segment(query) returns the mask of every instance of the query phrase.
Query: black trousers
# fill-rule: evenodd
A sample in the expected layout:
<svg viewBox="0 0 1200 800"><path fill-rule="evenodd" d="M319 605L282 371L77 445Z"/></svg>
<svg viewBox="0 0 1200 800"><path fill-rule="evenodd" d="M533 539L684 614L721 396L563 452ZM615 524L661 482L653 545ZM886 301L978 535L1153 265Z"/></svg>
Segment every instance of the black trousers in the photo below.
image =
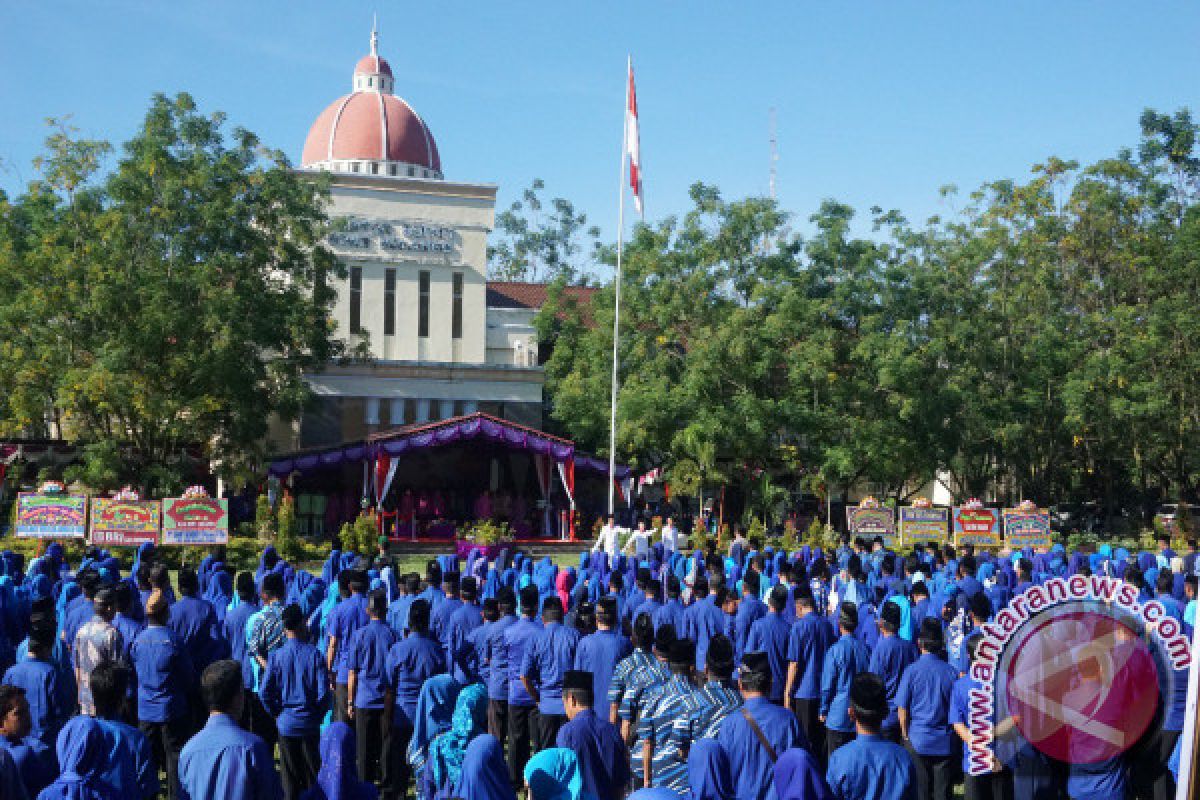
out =
<svg viewBox="0 0 1200 800"><path fill-rule="evenodd" d="M1172 800L1175 796L1175 782L1166 765L1182 732L1176 731L1165 731L1156 727L1150 729L1131 750L1128 761L1130 765L1130 796L1138 800Z"/></svg>
<svg viewBox="0 0 1200 800"><path fill-rule="evenodd" d="M334 690L332 715L334 721L349 722L347 711L349 699L348 692L348 684L340 683L335 683Z"/></svg>
<svg viewBox="0 0 1200 800"><path fill-rule="evenodd" d="M391 747L392 729L384 709L364 709L355 707L354 712L354 721L356 736L358 770L361 781L379 784L381 797L390 798L394 789L391 782L393 769Z"/></svg>
<svg viewBox="0 0 1200 800"><path fill-rule="evenodd" d="M413 733L413 727L407 722L394 721L389 744L389 752L385 756L390 765L389 782L394 797L404 798L410 781L414 778L406 756L408 747Z"/></svg>
<svg viewBox="0 0 1200 800"><path fill-rule="evenodd" d="M531 755L533 741L537 732L537 713L536 706L517 706L509 704L507 709L508 713L509 748L508 752L510 776L513 786L524 786L524 768Z"/></svg>
<svg viewBox="0 0 1200 800"><path fill-rule="evenodd" d="M826 760L840 747L854 740L857 734L853 731L845 732L829 729L825 730Z"/></svg>
<svg viewBox="0 0 1200 800"><path fill-rule="evenodd" d="M166 772L168 796L169 800L176 800L181 796L178 772L178 763L181 750L191 735L190 717L186 714L166 722L139 722L139 728L148 740L157 765Z"/></svg>
<svg viewBox="0 0 1200 800"><path fill-rule="evenodd" d="M488 733L498 739L503 749L507 739L508 729L508 705L506 700L497 700L489 699L488 706Z"/></svg>
<svg viewBox="0 0 1200 800"><path fill-rule="evenodd" d="M955 778L955 756L924 756L915 752L909 742L908 750L913 759L917 780L917 800L951 800Z"/></svg>
<svg viewBox="0 0 1200 800"><path fill-rule="evenodd" d="M278 738L277 726L274 719L264 708L258 695L253 690L246 690L243 695L244 699L241 720L241 725L244 729L257 735L270 745L274 745Z"/></svg>
<svg viewBox="0 0 1200 800"><path fill-rule="evenodd" d="M544 714L539 711L538 716L536 751L555 748L558 731L568 720L565 714L561 715L555 714Z"/></svg>
<svg viewBox="0 0 1200 800"><path fill-rule="evenodd" d="M820 700L816 698L792 698L793 710L801 727L804 731L810 744L811 752L820 763L826 764L828 755L825 749L826 743L825 725L820 721Z"/></svg>
<svg viewBox="0 0 1200 800"><path fill-rule="evenodd" d="M964 800L1013 800L1013 787L1010 773L1006 769L1002 771L975 776L968 774L964 776Z"/></svg>
<svg viewBox="0 0 1200 800"><path fill-rule="evenodd" d="M319 742L319 733L302 736L280 736L279 747L280 772L283 790L284 800L298 800L301 794L314 785L317 773L320 767Z"/></svg>

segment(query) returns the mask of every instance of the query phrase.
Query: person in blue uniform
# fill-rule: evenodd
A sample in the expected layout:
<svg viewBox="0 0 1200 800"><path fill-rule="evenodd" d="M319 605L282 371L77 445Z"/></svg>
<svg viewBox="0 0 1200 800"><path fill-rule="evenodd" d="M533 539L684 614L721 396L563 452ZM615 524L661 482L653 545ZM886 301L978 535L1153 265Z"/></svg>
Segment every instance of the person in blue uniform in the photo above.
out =
<svg viewBox="0 0 1200 800"><path fill-rule="evenodd" d="M601 714L616 726L620 723L620 709L625 702L627 693L638 690L632 687L641 681L648 672L657 673L660 680L664 676L658 668L660 663L653 653L655 633L651 613L640 612L635 615L630 633L633 650L628 656L617 663L609 687L609 695L600 702Z"/></svg>
<svg viewBox="0 0 1200 800"><path fill-rule="evenodd" d="M442 640L445 646L447 665L460 683L467 685L478 681L476 656L471 638L472 633L483 624L482 612L478 602L478 586L474 577L469 576L462 579L460 589L462 605L449 616Z"/></svg>
<svg viewBox="0 0 1200 800"><path fill-rule="evenodd" d="M32 727L31 734L49 748L53 748L59 732L73 712L75 698L68 681L70 677L51 662L51 653L55 645L56 630L53 616L31 620L27 653L4 673L3 683L23 689L30 708Z"/></svg>
<svg viewBox="0 0 1200 800"><path fill-rule="evenodd" d="M901 677L905 669L917 660L919 654L915 645L898 634L902 621L902 611L894 601L890 600L881 607L878 625L880 637L871 655L868 670L883 679L888 695L889 713L883 722L881 732L884 737L898 744L902 743L895 700Z"/></svg>
<svg viewBox="0 0 1200 800"><path fill-rule="evenodd" d="M773 766L779 754L792 748L808 748L808 742L794 714L768 700L772 676L769 658L766 653L749 652L743 657L738 686L745 701L740 713L731 713L721 724L716 739L728 754L731 763L739 765L735 779L735 800L776 800L777 796L774 783Z"/></svg>
<svg viewBox="0 0 1200 800"><path fill-rule="evenodd" d="M787 657L789 662L787 684L784 691L791 699L792 707L810 743L813 754L824 762L826 752L825 728L821 718L821 683L823 666L826 653L836 640L835 632L818 608L812 592L801 589L795 601L797 618L789 633Z"/></svg>
<svg viewBox="0 0 1200 800"><path fill-rule="evenodd" d="M962 767L964 800L1005 800L1013 796L1011 775L993 755L993 771L978 775L970 774L970 742L973 738L970 731L971 703L971 691L983 688L980 682L971 677L969 672L957 679L952 690L950 711L948 720L962 743ZM965 648L968 652L969 663L975 662L980 639L976 638L968 641Z"/></svg>
<svg viewBox="0 0 1200 800"><path fill-rule="evenodd" d="M431 615L431 630L442 645L449 663L451 655L450 630L450 618L464 605L460 595L460 576L453 572L447 572L443 574L442 587L444 598Z"/></svg>
<svg viewBox="0 0 1200 800"><path fill-rule="evenodd" d="M742 656L747 650L747 644L753 624L767 615L767 605L760 600L761 589L760 576L756 571L750 571L742 578L742 594L735 617L735 629L734 640L736 652L736 658L740 661Z"/></svg>
<svg viewBox="0 0 1200 800"><path fill-rule="evenodd" d="M338 574L338 588L340 599L329 614L327 629L328 643L326 653L327 668L334 679L334 700L333 717L335 721L349 721L349 705L352 701L348 689L348 669L346 665L346 653L349 641L354 632L367 624L366 601L366 576L358 570L344 570ZM362 746L358 754L362 759Z"/></svg>
<svg viewBox="0 0 1200 800"><path fill-rule="evenodd" d="M599 800L620 800L630 779L629 752L616 727L596 713L593 707L593 676L586 671L568 670L562 678L563 704L569 721L557 732L555 746L569 749L576 754L583 781L584 791Z"/></svg>
<svg viewBox="0 0 1200 800"><path fill-rule="evenodd" d="M0 752L6 752L11 758L26 793L30 798L35 798L54 778L57 772L53 750L30 735L32 728L29 705L21 688L9 685L0 685Z"/></svg>
<svg viewBox="0 0 1200 800"><path fill-rule="evenodd" d="M386 665L389 686L394 698L392 725L393 753L406 753L413 731L418 700L422 686L428 678L445 672L444 654L439 643L430 630L430 606L424 599L415 599L410 605L406 615L409 634L393 645L388 653ZM407 759L400 758L393 761L393 786L396 792L402 793L410 778Z"/></svg>
<svg viewBox="0 0 1200 800"><path fill-rule="evenodd" d="M510 774L514 784L518 783L529 758L536 735L536 702L526 688L523 678L525 655L534 640L543 629L537 617L539 608L539 593L536 585L530 584L519 590L520 618L505 630L502 645L505 651L504 658L507 668L508 692L508 739Z"/></svg>
<svg viewBox="0 0 1200 800"><path fill-rule="evenodd" d="M742 706L741 693L732 687L731 676L735 663L733 642L723 634L712 638L706 657L706 682L695 691L695 704L686 715L682 715L676 721L674 727L675 735L683 744L683 750L688 750L691 744L703 738L715 737L723 720Z"/></svg>
<svg viewBox="0 0 1200 800"><path fill-rule="evenodd" d="M688 750L688 765L690 800L732 800L734 794L732 772L727 754L714 738L700 739Z"/></svg>
<svg viewBox="0 0 1200 800"><path fill-rule="evenodd" d="M783 613L785 608L789 605L790 597L788 589L781 585L776 585L768 595L769 612L752 625L743 652L766 652L771 671L771 688L768 696L772 703L783 705L787 681L788 666L787 655L790 626Z"/></svg>
<svg viewBox="0 0 1200 800"><path fill-rule="evenodd" d="M594 683L593 698L607 698L612 677L616 664L632 653L632 645L629 639L614 629L618 622L618 606L615 598L608 596L600 599L596 609L596 632L583 637L576 648L573 668L577 670L592 671Z"/></svg>
<svg viewBox="0 0 1200 800"><path fill-rule="evenodd" d="M348 711L356 731L359 775L365 781L380 781L382 796L389 798L393 789L392 765L396 762L393 750L391 717L394 699L387 672L388 653L398 640L397 634L386 624L387 604L385 591L377 589L367 599L368 624L354 631L346 647L347 687L350 704Z"/></svg>
<svg viewBox="0 0 1200 800"><path fill-rule="evenodd" d="M865 647L855 638L854 633L858 625L858 608L851 602L843 602L839 610L838 626L841 636L826 652L821 673L820 720L826 731L826 754L829 758L838 748L855 737L854 721L848 715L850 687L855 675L868 671L869 655Z"/></svg>
<svg viewBox="0 0 1200 800"><path fill-rule="evenodd" d="M895 700L903 739L913 756L916 769L919 800L951 800L955 769L955 740L949 724L950 699L959 673L942 658L944 646L942 627L936 620L926 619L917 638L921 655L902 675Z"/></svg>
<svg viewBox="0 0 1200 800"><path fill-rule="evenodd" d="M431 560L427 563L425 585L417 597L427 601L431 608L431 615L436 614L437 610L446 597L445 592L440 588L442 581L442 569L436 560Z"/></svg>
<svg viewBox="0 0 1200 800"><path fill-rule="evenodd" d="M826 779L836 800L916 800L916 778L912 757L900 746L880 736L880 727L888 712L888 699L883 681L876 675L866 672L854 676L849 691L848 715L854 721L857 737L830 754Z"/></svg>
<svg viewBox="0 0 1200 800"><path fill-rule="evenodd" d="M576 648L581 637L578 631L564 626L562 602L556 595L545 599L542 609L543 627L532 640L525 652L521 669L522 681L528 694L536 701L538 711L537 750L553 747L559 730L568 720L563 700L564 676L573 664Z"/></svg>
<svg viewBox="0 0 1200 800"><path fill-rule="evenodd" d="M499 740L489 734L481 734L472 739L465 752L460 777L456 785L451 789L451 796L463 800L517 800L509 778L502 746Z"/></svg>
<svg viewBox="0 0 1200 800"><path fill-rule="evenodd" d="M640 759L641 786L667 789L678 792L686 791L688 781L684 748L685 742L676 734L675 723L685 717L698 705L692 680L695 644L686 639L677 639L672 644L668 660L670 676L665 682L650 687L647 692L648 701L637 724L639 750L635 750L635 758Z"/></svg>
<svg viewBox="0 0 1200 800"><path fill-rule="evenodd" d="M190 706L187 695L194 683L192 662L185 648L167 625L169 608L165 594L156 589L146 601L147 627L132 644L131 651L137 682L137 707L140 730L148 737L157 765L167 773L168 796L173 800L180 796L178 765L180 754L191 731Z"/></svg>
<svg viewBox="0 0 1200 800"><path fill-rule="evenodd" d="M218 660L205 669L200 681L201 691L210 714L204 728L185 745L178 761L182 800L277 800L283 792L270 750L262 739L244 730L237 724L244 691L240 665L231 660Z"/></svg>
<svg viewBox="0 0 1200 800"><path fill-rule="evenodd" d="M703 671L704 661L709 642L714 635L727 633L728 616L724 608L730 596L729 589L720 589L713 593L709 594L709 580L699 577L696 582L695 591L697 598L684 615L684 636L696 643L696 671Z"/></svg>
<svg viewBox="0 0 1200 800"><path fill-rule="evenodd" d="M253 573L246 570L237 575L235 582L236 605L226 613L222 628L224 637L230 646L230 658L243 666L244 686L251 693L247 697L240 723L246 730L254 730L254 712L261 709L261 702L252 699L254 686L246 639L246 631L248 619L261 610Z"/></svg>
<svg viewBox="0 0 1200 800"><path fill-rule="evenodd" d="M969 669L968 651L967 644L972 640L982 636L982 626L988 622L993 613L992 604L985 592L980 592L966 599L966 618L967 626L957 651L957 657L951 662L958 675L965 675Z"/></svg>
<svg viewBox="0 0 1200 800"><path fill-rule="evenodd" d="M260 693L264 707L277 721L281 775L285 800L297 800L301 794L314 784L320 765L319 755L320 725L330 702L330 683L325 661L317 647L307 641L307 622L300 608L293 603L284 609L281 616L286 638L284 645L270 654Z"/></svg>
<svg viewBox="0 0 1200 800"><path fill-rule="evenodd" d="M680 628L685 610L681 600L682 590L681 582L678 577L672 575L667 578L666 583L667 602L656 611L652 618L656 630L665 625L671 625L678 632Z"/></svg>
<svg viewBox="0 0 1200 800"><path fill-rule="evenodd" d="M170 607L167 627L173 632L187 650L198 675L214 660L229 657L228 645L218 631L218 622L215 611L209 602L197 596L199 589L197 575L192 569L180 569L177 580L180 596Z"/></svg>
<svg viewBox="0 0 1200 800"><path fill-rule="evenodd" d="M510 587L504 586L497 592L497 602L499 619L488 626L486 637L483 642L482 663L487 670L489 732L503 743L507 742L508 724L508 667L504 642L504 634L508 627L516 623L516 594Z"/></svg>
<svg viewBox="0 0 1200 800"><path fill-rule="evenodd" d="M159 794L158 766L154 760L150 743L142 732L122 721L120 715L126 702L130 671L122 665L106 663L97 667L90 679L97 714L96 720L102 730L107 756L101 778L118 790L122 797L152 800Z"/></svg>

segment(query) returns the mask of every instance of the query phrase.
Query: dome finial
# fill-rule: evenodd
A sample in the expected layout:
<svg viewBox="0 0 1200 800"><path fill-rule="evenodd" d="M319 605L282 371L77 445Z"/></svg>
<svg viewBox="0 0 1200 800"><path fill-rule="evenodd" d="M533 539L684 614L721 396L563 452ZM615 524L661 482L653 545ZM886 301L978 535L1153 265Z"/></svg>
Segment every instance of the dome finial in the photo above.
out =
<svg viewBox="0 0 1200 800"><path fill-rule="evenodd" d="M373 22L371 35L370 52L372 56L378 56L378 41L377 18L377 14L373 14Z"/></svg>

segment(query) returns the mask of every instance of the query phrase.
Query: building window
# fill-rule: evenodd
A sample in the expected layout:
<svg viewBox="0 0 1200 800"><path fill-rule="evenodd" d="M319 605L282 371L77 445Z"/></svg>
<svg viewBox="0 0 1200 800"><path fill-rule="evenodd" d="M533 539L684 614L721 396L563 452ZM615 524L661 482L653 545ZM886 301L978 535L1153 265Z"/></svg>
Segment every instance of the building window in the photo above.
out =
<svg viewBox="0 0 1200 800"><path fill-rule="evenodd" d="M351 334L362 334L361 321L362 277L362 267L352 267L350 274L350 311L349 328Z"/></svg>
<svg viewBox="0 0 1200 800"><path fill-rule="evenodd" d="M371 173L377 175L379 171L379 164L373 162L371 165Z"/></svg>
<svg viewBox="0 0 1200 800"><path fill-rule="evenodd" d="M396 286L396 271L393 267L385 270L384 307L384 336L390 336L395 334L395 322L396 302L395 298Z"/></svg>
<svg viewBox="0 0 1200 800"><path fill-rule="evenodd" d="M424 338L429 337L430 293L430 281L431 273L428 271L419 271L419 297L418 320L418 336Z"/></svg>
<svg viewBox="0 0 1200 800"><path fill-rule="evenodd" d="M452 338L457 339L462 339L463 315L463 286L464 278L463 273L457 272L452 275Z"/></svg>

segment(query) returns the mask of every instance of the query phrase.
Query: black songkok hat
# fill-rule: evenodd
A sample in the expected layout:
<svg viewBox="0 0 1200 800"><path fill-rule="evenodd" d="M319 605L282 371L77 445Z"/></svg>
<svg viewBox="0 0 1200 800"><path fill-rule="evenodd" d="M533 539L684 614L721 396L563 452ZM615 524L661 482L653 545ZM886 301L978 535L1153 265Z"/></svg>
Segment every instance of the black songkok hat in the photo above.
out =
<svg viewBox="0 0 1200 800"><path fill-rule="evenodd" d="M563 691L574 690L586 690L591 691L594 687L594 678L592 672L577 670L569 670L564 673L562 687Z"/></svg>
<svg viewBox="0 0 1200 800"><path fill-rule="evenodd" d="M767 653L763 651L757 652L748 652L743 655L742 661L743 671L748 672L766 674L770 674L770 665Z"/></svg>
<svg viewBox="0 0 1200 800"><path fill-rule="evenodd" d="M900 627L902 614L900 607L891 600L883 604L880 613L880 618L884 621L896 627Z"/></svg>

